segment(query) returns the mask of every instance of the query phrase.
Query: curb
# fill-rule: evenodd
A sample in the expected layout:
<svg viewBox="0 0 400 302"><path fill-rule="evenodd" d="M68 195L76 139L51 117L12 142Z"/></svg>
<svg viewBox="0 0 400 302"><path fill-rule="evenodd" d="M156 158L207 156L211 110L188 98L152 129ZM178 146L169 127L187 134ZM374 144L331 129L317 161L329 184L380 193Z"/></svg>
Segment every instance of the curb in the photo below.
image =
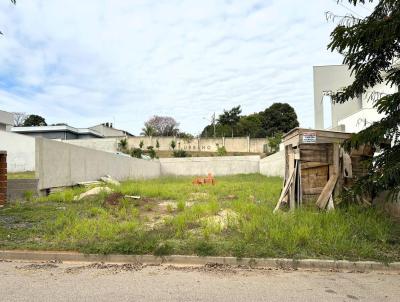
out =
<svg viewBox="0 0 400 302"><path fill-rule="evenodd" d="M215 257L209 256L205 257L195 256L176 255L166 256L140 255L124 255L112 254L108 255L92 254L85 254L74 252L42 251L0 250L0 259L9 260L42 261L52 261L50 260L73 262L97 262L120 263L132 263L155 264L185 265L200 266L209 263L213 263L237 266L245 265L254 268L302 269L337 270L349 270L362 272L367 271L400 271L400 262L395 262L386 264L372 261L358 261L354 262L343 260L330 260L304 259L300 260L276 258L243 258L239 259L235 257Z"/></svg>

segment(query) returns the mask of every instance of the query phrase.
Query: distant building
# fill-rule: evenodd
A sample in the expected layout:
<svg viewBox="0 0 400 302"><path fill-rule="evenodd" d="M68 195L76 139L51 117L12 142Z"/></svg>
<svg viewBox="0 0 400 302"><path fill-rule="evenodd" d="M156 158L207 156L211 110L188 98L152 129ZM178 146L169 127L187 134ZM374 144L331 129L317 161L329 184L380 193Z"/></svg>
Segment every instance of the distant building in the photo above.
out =
<svg viewBox="0 0 400 302"><path fill-rule="evenodd" d="M8 131L12 128L14 121L14 115L11 113L4 111L0 110L0 131Z"/></svg>
<svg viewBox="0 0 400 302"><path fill-rule="evenodd" d="M133 136L132 134L124 130L113 128L113 124L111 123L104 123L89 128L99 133L105 137L116 137Z"/></svg>
<svg viewBox="0 0 400 302"><path fill-rule="evenodd" d="M374 102L385 95L394 93L400 90L398 87L392 87L382 84L369 89L363 94L354 99L342 104L332 104L331 95L337 91L349 85L354 81L354 77L346 65L329 65L327 66L315 66L313 71L314 79L314 106L315 128L349 132L358 132L366 128L374 122L379 120L383 117L373 106Z"/></svg>
<svg viewBox="0 0 400 302"><path fill-rule="evenodd" d="M72 127L68 125L58 125L54 126L43 126L21 127L15 127L11 128L12 132L26 135L34 137L43 137L49 139L67 140L78 139L103 138L105 137L98 132L92 129L88 128L78 128Z"/></svg>

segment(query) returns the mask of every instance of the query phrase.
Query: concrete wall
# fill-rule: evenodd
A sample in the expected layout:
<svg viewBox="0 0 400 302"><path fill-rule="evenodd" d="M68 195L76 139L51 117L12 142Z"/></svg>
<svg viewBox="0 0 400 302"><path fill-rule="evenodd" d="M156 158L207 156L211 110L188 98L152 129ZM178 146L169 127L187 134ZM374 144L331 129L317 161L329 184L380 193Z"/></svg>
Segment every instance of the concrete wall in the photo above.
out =
<svg viewBox="0 0 400 302"><path fill-rule="evenodd" d="M113 138L105 138L101 139L82 139L63 141L66 143L87 148L95 149L96 150L114 153L117 152L118 145L119 139Z"/></svg>
<svg viewBox="0 0 400 302"><path fill-rule="evenodd" d="M27 197L25 195L27 192L31 192L33 195L37 195L38 181L37 179L9 179L7 183L7 201L15 201L22 200Z"/></svg>
<svg viewBox="0 0 400 302"><path fill-rule="evenodd" d="M258 173L259 171L260 156L230 156L228 157L204 157L182 158L164 158L160 159L162 175L187 176L203 176L211 173L217 176L241 174Z"/></svg>
<svg viewBox="0 0 400 302"><path fill-rule="evenodd" d="M285 171L285 152L286 151L282 150L265 158L260 160L260 172L262 175L269 176L275 176L284 177Z"/></svg>
<svg viewBox="0 0 400 302"><path fill-rule="evenodd" d="M35 138L23 135L10 132L4 132L0 131L0 150L4 150L8 152L8 172L14 172L35 171Z"/></svg>
<svg viewBox="0 0 400 302"><path fill-rule="evenodd" d="M1 110L0 111L0 125L2 130L5 130L9 128L7 127L13 125L14 121L14 116L12 113Z"/></svg>
<svg viewBox="0 0 400 302"><path fill-rule="evenodd" d="M156 146L157 140L159 141L161 151L166 151L171 150L170 145L174 139L176 143L176 149L179 149L189 151L217 152L217 146L221 147L224 146L228 152L240 152L263 153L264 147L267 143L267 139L250 139L247 137L223 138L196 138L189 140L171 137L132 137L128 139L129 147L138 148L141 141L143 141L145 149L148 146Z"/></svg>
<svg viewBox="0 0 400 302"><path fill-rule="evenodd" d="M105 175L109 175L118 180L146 178L155 178L161 175L160 164L158 160L148 161L86 148L73 145L62 142L54 141L41 138L36 138L36 174L39 179L39 184L38 186L40 190L48 188L71 186L79 182L90 181L96 180Z"/></svg>

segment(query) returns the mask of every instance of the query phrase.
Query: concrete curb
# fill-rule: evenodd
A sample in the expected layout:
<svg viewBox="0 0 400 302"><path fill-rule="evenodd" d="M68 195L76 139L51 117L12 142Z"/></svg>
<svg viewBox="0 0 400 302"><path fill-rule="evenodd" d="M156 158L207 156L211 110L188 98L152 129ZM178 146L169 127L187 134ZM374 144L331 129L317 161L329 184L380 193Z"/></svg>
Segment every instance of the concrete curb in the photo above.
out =
<svg viewBox="0 0 400 302"><path fill-rule="evenodd" d="M74 252L40 251L6 250L0 250L0 259L9 260L42 261L48 261L55 260L71 262L97 262L120 263L166 264L175 265L190 265L195 266L204 265L208 263L215 263L235 266L244 265L256 268L300 269L339 270L348 270L364 272L365 271L400 271L400 262L395 262L386 264L372 261L360 261L354 262L342 260L329 260L307 259L297 260L291 259L269 258L243 258L239 259L234 257L206 257L178 255L164 256L160 257L151 255L123 255L113 254L109 255L89 254L85 254Z"/></svg>

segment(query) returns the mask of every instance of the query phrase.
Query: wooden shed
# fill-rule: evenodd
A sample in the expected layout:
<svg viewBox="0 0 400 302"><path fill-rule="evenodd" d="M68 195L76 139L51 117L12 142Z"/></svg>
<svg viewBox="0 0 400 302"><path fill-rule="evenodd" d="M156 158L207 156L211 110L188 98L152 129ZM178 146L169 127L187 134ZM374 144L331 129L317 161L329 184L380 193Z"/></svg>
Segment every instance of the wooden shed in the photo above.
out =
<svg viewBox="0 0 400 302"><path fill-rule="evenodd" d="M354 178L363 175L365 172L361 165L361 158L365 156L373 156L373 149L363 147L348 154L346 154L341 146L344 140L350 138L350 133L332 131L295 128L284 136L283 141L285 152L285 176L283 189L275 211L286 204L291 210L302 205L314 203L321 209L329 208L333 208L333 198L341 193L344 184L351 184Z"/></svg>

